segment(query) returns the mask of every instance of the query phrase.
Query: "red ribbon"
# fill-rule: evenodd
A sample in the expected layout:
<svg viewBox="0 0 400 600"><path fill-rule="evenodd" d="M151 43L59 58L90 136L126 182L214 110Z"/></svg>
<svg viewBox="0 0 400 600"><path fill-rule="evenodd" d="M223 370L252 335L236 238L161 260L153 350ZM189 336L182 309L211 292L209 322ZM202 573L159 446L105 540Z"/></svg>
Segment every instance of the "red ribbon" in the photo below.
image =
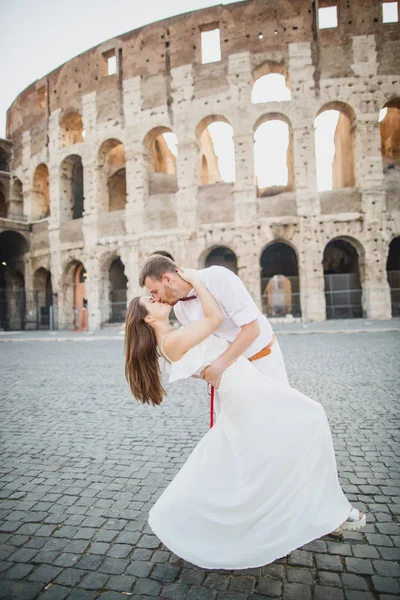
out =
<svg viewBox="0 0 400 600"><path fill-rule="evenodd" d="M215 390L214 386L211 385L210 392L209 390L210 400L210 429L213 427L214 423L214 398Z"/></svg>

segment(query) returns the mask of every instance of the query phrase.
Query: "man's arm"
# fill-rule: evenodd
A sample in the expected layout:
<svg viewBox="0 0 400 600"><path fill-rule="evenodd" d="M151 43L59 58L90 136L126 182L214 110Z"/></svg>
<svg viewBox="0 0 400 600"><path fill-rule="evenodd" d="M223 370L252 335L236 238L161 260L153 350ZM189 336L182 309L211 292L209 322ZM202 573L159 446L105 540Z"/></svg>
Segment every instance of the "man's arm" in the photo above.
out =
<svg viewBox="0 0 400 600"><path fill-rule="evenodd" d="M209 288L225 311L236 325L242 329L229 347L218 359L203 371L202 375L204 380L218 388L222 374L239 356L243 355L260 334L260 327L258 321L259 311L240 278L235 275L231 272L225 269L219 269L209 283Z"/></svg>
<svg viewBox="0 0 400 600"><path fill-rule="evenodd" d="M260 327L258 321L256 320L248 324L241 326L241 331L225 352L202 372L202 378L215 387L218 388L223 372L240 356L244 354L251 344L256 340L260 333Z"/></svg>

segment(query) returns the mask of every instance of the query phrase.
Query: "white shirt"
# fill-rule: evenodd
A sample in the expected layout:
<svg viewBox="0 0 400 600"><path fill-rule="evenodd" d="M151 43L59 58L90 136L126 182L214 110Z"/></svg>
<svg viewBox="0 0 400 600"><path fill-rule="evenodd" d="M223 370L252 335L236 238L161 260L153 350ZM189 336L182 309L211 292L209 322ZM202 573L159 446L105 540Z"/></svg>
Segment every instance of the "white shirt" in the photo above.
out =
<svg viewBox="0 0 400 600"><path fill-rule="evenodd" d="M273 334L272 326L267 319L261 312L238 276L225 267L217 266L213 266L197 271L198 277L219 303L224 315L224 320L214 333L219 337L232 343L241 330L241 326L245 325L257 320L260 327L260 333L258 337L245 353L245 357L251 357L262 349L271 341ZM191 300L177 303L174 307L175 314L179 322L183 325L204 317L200 300L196 298ZM193 295L194 290L187 295Z"/></svg>

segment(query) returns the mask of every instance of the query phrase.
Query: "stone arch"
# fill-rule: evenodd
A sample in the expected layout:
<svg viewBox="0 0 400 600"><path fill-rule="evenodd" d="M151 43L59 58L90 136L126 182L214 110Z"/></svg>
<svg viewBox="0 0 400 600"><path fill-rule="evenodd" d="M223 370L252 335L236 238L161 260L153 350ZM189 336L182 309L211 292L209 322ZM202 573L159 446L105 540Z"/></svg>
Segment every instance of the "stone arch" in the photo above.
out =
<svg viewBox="0 0 400 600"><path fill-rule="evenodd" d="M99 150L98 159L98 165L100 181L100 202L104 211L109 211L124 210L126 206L127 195L126 174L126 163L125 152L123 143L116 139L111 139L104 141Z"/></svg>
<svg viewBox="0 0 400 600"><path fill-rule="evenodd" d="M64 270L62 281L62 289L64 310L63 315L65 322L65 326L79 330L87 328L87 307L86 284L87 274L85 269L83 263L76 259L72 259L67 265Z"/></svg>
<svg viewBox="0 0 400 600"><path fill-rule="evenodd" d="M59 137L59 147L67 147L84 141L84 130L82 117L78 110L74 109L70 109L62 114L60 118Z"/></svg>
<svg viewBox="0 0 400 600"><path fill-rule="evenodd" d="M177 175L177 139L175 134L170 128L162 126L158 126L149 131L144 139L144 146L146 150L149 180L149 195L155 195L165 193L174 193L178 190Z"/></svg>
<svg viewBox="0 0 400 600"><path fill-rule="evenodd" d="M226 267L227 268L236 274L238 273L238 263L236 253L226 246L215 246L211 249L208 249L204 260L204 267L207 268L214 265Z"/></svg>
<svg viewBox="0 0 400 600"><path fill-rule="evenodd" d="M11 193L9 205L9 212L15 216L22 218L24 213L24 209L23 188L22 182L18 178L14 178L12 182L11 189Z"/></svg>
<svg viewBox="0 0 400 600"><path fill-rule="evenodd" d="M319 111L314 122L317 181L319 191L326 191L339 188L352 187L356 186L355 165L354 158L355 154L356 116L354 109L348 104L337 101L333 101L324 105Z"/></svg>
<svg viewBox="0 0 400 600"><path fill-rule="evenodd" d="M329 241L324 248L322 264L324 273L326 312L326 319L345 318L363 318L363 294L362 285L364 277L365 252L360 242L348 236L338 236Z"/></svg>
<svg viewBox="0 0 400 600"><path fill-rule="evenodd" d="M6 230L0 233L0 328L6 330L16 330L25 329L26 313L26 298L24 274L24 255L29 249L28 240L18 232Z"/></svg>
<svg viewBox="0 0 400 600"><path fill-rule="evenodd" d="M196 129L196 135L199 147L199 155L201 179L201 184L205 185L219 183L231 183L235 181L235 158L233 134L233 128L226 117L219 115L209 115L201 120Z"/></svg>
<svg viewBox="0 0 400 600"><path fill-rule="evenodd" d="M268 61L256 67L253 73L253 77L254 81L251 98L253 103L261 103L275 101L287 101L291 100L290 82L287 69L283 62Z"/></svg>
<svg viewBox="0 0 400 600"><path fill-rule="evenodd" d="M108 270L109 288L109 323L121 323L125 321L127 302L127 289L128 279L125 273L125 267L120 257L118 255L111 263Z"/></svg>
<svg viewBox="0 0 400 600"><path fill-rule="evenodd" d="M35 298L35 302L39 312L39 325L49 327L50 325L50 307L53 306L53 294L51 276L51 272L43 267L39 267L34 273L33 278L33 291Z"/></svg>
<svg viewBox="0 0 400 600"><path fill-rule="evenodd" d="M400 236L396 236L390 243L386 267L388 283L390 288L391 300L392 317L400 317Z"/></svg>
<svg viewBox="0 0 400 600"><path fill-rule="evenodd" d="M84 190L83 167L81 156L73 154L66 157L62 162L60 168L61 183L60 196L60 216L62 221L73 219L78 219L83 217L84 203Z"/></svg>
<svg viewBox="0 0 400 600"><path fill-rule="evenodd" d="M293 136L291 122L286 116L280 113L270 113L261 117L255 124L254 137L254 152L255 172L258 196L263 197L272 196L284 192L294 190L294 169Z"/></svg>
<svg viewBox="0 0 400 600"><path fill-rule="evenodd" d="M0 218L7 218L8 214L9 204L6 200L6 196L4 187L1 181L0 183Z"/></svg>
<svg viewBox="0 0 400 600"><path fill-rule="evenodd" d="M0 146L0 171L7 172L9 171L9 160L10 160L9 156L5 150L5 149Z"/></svg>
<svg viewBox="0 0 400 600"><path fill-rule="evenodd" d="M381 110L379 118L380 125L381 147L382 157L385 171L389 169L400 168L400 97L396 97L388 101Z"/></svg>
<svg viewBox="0 0 400 600"><path fill-rule="evenodd" d="M32 197L31 220L38 220L46 218L50 216L50 207L49 184L49 170L46 164L42 163L36 167L33 178L32 193Z"/></svg>
<svg viewBox="0 0 400 600"><path fill-rule="evenodd" d="M268 243L264 248L260 256L260 267L261 271L260 275L262 308L264 313L271 317L283 318L288 316L295 317L301 317L300 284L298 265L298 257L296 249L287 241L278 239Z"/></svg>

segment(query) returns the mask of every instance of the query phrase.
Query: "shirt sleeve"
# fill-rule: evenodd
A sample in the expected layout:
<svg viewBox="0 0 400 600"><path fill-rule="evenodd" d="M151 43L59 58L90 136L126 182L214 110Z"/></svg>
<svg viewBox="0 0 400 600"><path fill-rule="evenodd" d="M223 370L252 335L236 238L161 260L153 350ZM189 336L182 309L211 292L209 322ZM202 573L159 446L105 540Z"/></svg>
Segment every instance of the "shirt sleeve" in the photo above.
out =
<svg viewBox="0 0 400 600"><path fill-rule="evenodd" d="M260 314L259 310L239 277L227 269L223 268L216 268L214 272L210 276L207 287L221 305L223 309L236 325L240 327L259 319Z"/></svg>

